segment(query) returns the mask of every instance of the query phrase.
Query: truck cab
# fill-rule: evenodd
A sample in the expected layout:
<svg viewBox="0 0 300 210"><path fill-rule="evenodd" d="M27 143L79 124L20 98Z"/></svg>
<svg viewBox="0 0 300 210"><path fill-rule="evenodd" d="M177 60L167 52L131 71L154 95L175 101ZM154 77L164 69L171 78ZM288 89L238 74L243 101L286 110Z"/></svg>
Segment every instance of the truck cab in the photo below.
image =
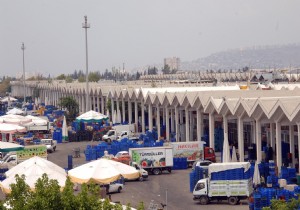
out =
<svg viewBox="0 0 300 210"><path fill-rule="evenodd" d="M208 184L207 186L208 179L206 178L207 179L202 179L198 181L194 188L193 192L194 198L192 199L196 200L200 200L198 201L203 205L207 204L209 200L208 199L207 194L208 196Z"/></svg>
<svg viewBox="0 0 300 210"><path fill-rule="evenodd" d="M1 161L0 164L2 164L6 163L12 165L17 165L17 155L14 153L9 153L6 155L5 156Z"/></svg>
<svg viewBox="0 0 300 210"><path fill-rule="evenodd" d="M41 139L41 144L42 144L46 145L47 149L47 151L51 153L55 151L56 150L57 142L56 140L50 139Z"/></svg>

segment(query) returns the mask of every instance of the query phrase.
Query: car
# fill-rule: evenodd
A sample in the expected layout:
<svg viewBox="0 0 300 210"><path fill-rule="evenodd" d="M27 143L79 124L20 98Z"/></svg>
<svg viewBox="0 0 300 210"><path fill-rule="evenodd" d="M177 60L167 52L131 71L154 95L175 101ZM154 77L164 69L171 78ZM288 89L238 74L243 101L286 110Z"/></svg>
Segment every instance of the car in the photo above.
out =
<svg viewBox="0 0 300 210"><path fill-rule="evenodd" d="M108 193L120 193L122 190L124 186L123 184L117 182L113 182L111 183L110 183L108 191Z"/></svg>
<svg viewBox="0 0 300 210"><path fill-rule="evenodd" d="M208 160L197 160L199 161L195 161L192 167L193 171L197 165L198 166L204 169L204 170L208 170L208 167L211 163L212 165L212 162Z"/></svg>

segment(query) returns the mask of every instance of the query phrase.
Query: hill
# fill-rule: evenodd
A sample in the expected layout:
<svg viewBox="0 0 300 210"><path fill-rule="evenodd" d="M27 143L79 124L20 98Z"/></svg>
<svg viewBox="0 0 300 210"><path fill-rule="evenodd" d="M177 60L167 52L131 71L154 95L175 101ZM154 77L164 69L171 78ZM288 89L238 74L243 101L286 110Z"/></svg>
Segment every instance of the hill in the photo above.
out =
<svg viewBox="0 0 300 210"><path fill-rule="evenodd" d="M300 44L288 44L290 45L269 46L255 47L251 48L237 49L215 53L207 57L202 58L189 62L182 62L181 66L181 70L192 70L194 71L211 69L216 70L221 69L234 70L241 69L246 66L251 68L266 69L274 69L294 67L300 67Z"/></svg>

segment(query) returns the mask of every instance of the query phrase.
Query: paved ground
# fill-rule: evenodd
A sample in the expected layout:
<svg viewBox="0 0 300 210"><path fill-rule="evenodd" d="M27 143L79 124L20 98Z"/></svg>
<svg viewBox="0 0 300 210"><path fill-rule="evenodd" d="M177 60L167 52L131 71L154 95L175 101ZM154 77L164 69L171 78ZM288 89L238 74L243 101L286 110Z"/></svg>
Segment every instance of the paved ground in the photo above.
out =
<svg viewBox="0 0 300 210"><path fill-rule="evenodd" d="M189 174L191 169L186 170L178 170L174 171L170 174L164 174L156 176L154 175L150 175L148 180L143 182L138 181L126 182L124 189L121 193L112 194L112 201L119 201L123 204L130 203L135 208L140 201L144 202L146 209L152 201L160 207L160 203L168 203L168 208L165 207L165 209L179 210L183 209L192 210L204 209L208 210L229 209L233 210L248 209L247 201L242 202L241 205L231 206L224 201L220 203L213 203L206 206L202 206L193 201L192 197L192 193L189 192ZM74 148L80 147L81 151L81 158L73 158L73 162L74 166L80 165L86 163L84 154L83 152L88 144L98 144L98 142L74 142L72 143L67 143L59 144L56 152L49 154L48 159L61 166L62 167L66 168L68 163L68 155L72 153Z"/></svg>

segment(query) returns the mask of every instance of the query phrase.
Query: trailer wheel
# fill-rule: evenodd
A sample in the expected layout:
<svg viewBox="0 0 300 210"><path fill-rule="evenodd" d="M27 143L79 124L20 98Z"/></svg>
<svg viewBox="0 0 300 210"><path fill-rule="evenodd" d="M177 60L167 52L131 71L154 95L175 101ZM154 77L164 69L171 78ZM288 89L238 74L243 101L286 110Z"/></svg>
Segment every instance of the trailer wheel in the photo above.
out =
<svg viewBox="0 0 300 210"><path fill-rule="evenodd" d="M236 205L238 202L238 198L236 197L229 197L228 199L228 203L231 205Z"/></svg>
<svg viewBox="0 0 300 210"><path fill-rule="evenodd" d="M152 173L155 175L157 175L161 174L161 170L157 168L153 169Z"/></svg>
<svg viewBox="0 0 300 210"><path fill-rule="evenodd" d="M208 197L206 196L201 196L199 199L199 201L201 205L205 205L208 204Z"/></svg>

